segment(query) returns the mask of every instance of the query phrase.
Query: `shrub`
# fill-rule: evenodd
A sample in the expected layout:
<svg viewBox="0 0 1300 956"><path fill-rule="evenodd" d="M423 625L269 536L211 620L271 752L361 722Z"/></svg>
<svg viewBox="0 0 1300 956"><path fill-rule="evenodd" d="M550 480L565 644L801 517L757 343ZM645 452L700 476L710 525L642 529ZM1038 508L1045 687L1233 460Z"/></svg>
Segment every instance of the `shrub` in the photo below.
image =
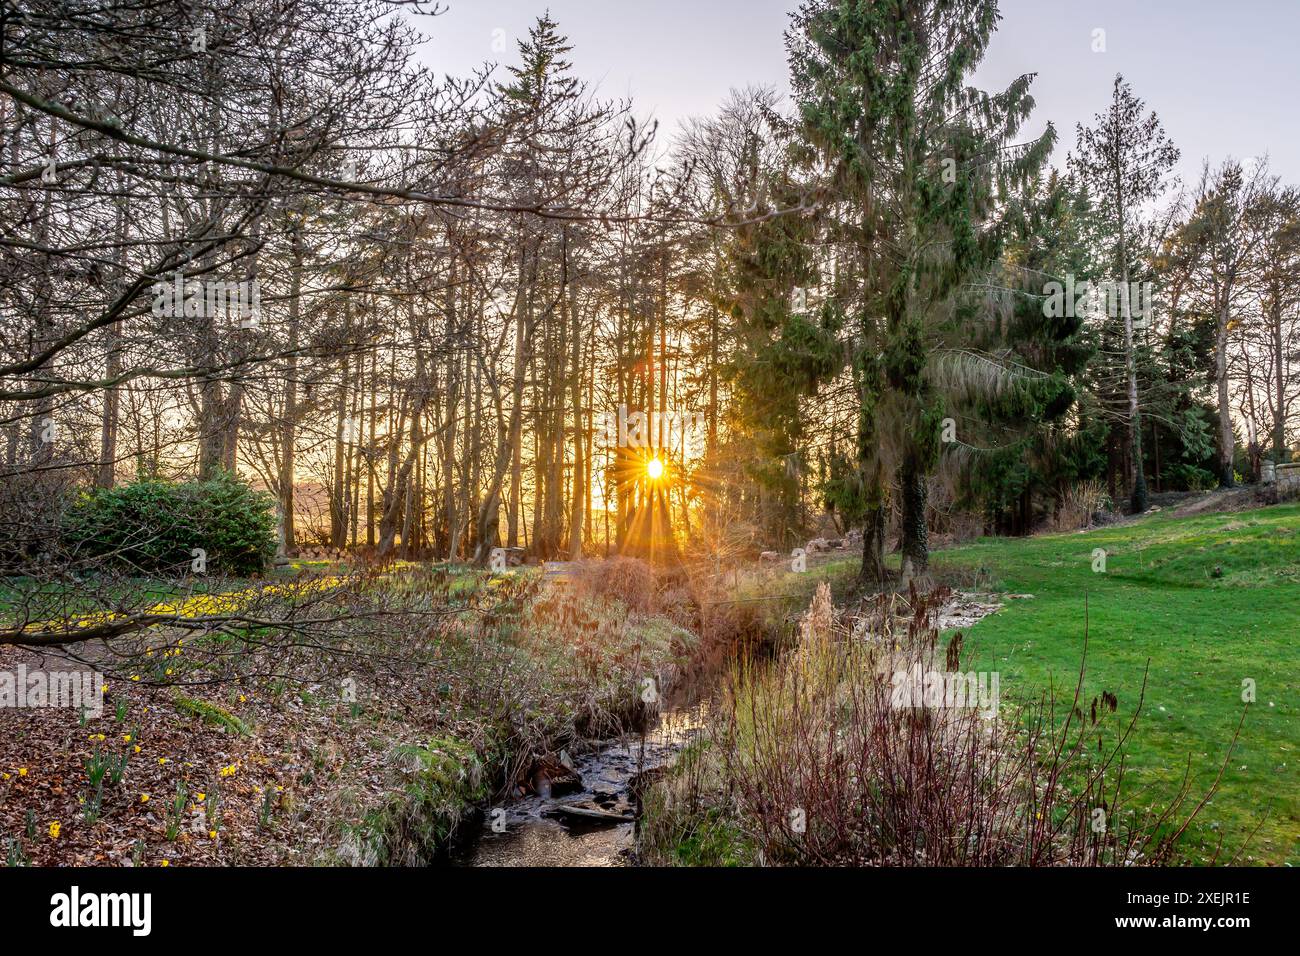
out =
<svg viewBox="0 0 1300 956"><path fill-rule="evenodd" d="M1179 463L1172 466L1167 472L1172 483L1181 484L1187 491L1203 491L1212 489L1218 485L1218 478L1210 472L1191 464Z"/></svg>
<svg viewBox="0 0 1300 956"><path fill-rule="evenodd" d="M196 546L206 548L210 562L215 555L221 573L244 575L264 571L274 557L276 546L276 523L273 498L269 493L256 491L230 474L221 474L197 485L197 497L200 504L202 543Z"/></svg>
<svg viewBox="0 0 1300 956"><path fill-rule="evenodd" d="M1055 522L1057 531L1073 531L1091 527L1097 513L1109 510L1111 504L1105 485L1096 479L1077 483L1066 490L1061 499Z"/></svg>
<svg viewBox="0 0 1300 956"><path fill-rule="evenodd" d="M624 556L618 556L609 559L587 562L580 568L579 589L584 595L601 599L615 599L620 601L632 612L649 613L655 608L657 583L654 568L643 560Z"/></svg>
<svg viewBox="0 0 1300 956"><path fill-rule="evenodd" d="M272 498L264 492L258 492L231 475L223 473L203 482L175 483L147 477L118 488L83 491L64 517L63 538L71 552L115 563L143 573L179 572L190 567L192 549L204 549L210 571L240 577L264 571L275 552L275 523Z"/></svg>
<svg viewBox="0 0 1300 956"><path fill-rule="evenodd" d="M1178 840L1217 786L1178 824L1191 787L1186 782L1169 806L1132 808L1121 800L1126 746L1138 715L1116 728L1117 698L1105 691L1089 703L1082 695L1085 668L1081 667L1074 698L1049 696L1000 714L995 683L991 705L968 706L970 698L930 700L930 677L926 678L926 702L897 696L900 675L964 676L960 633L944 647L933 624L943 593L878 596L852 630L839 621L824 585L800 623L798 644L775 660L737 662L695 745L645 796L638 846L642 861L654 865L688 862L759 864L932 866L1159 865L1170 861ZM1104 808L1103 826L1097 827L1097 808Z"/></svg>

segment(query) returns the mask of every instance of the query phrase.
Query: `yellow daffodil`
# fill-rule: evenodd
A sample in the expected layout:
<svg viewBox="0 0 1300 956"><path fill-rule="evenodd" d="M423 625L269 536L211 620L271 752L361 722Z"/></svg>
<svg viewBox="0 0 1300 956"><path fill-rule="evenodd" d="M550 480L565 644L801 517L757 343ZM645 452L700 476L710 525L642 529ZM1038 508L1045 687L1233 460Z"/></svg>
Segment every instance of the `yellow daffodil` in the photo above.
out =
<svg viewBox="0 0 1300 956"><path fill-rule="evenodd" d="M164 867L168 867L170 862L170 861L166 860L162 860L160 864L160 866Z"/></svg>
<svg viewBox="0 0 1300 956"><path fill-rule="evenodd" d="M28 768L22 767L24 768L19 768L18 774L21 778L27 776L28 772Z"/></svg>
<svg viewBox="0 0 1300 956"><path fill-rule="evenodd" d="M164 765L168 762L168 758L160 757L158 761L160 765Z"/></svg>
<svg viewBox="0 0 1300 956"><path fill-rule="evenodd" d="M137 744L133 748L134 753L139 754L142 750L141 746Z"/></svg>
<svg viewBox="0 0 1300 956"><path fill-rule="evenodd" d="M218 834L216 830L209 830L209 837L214 840L216 839Z"/></svg>
<svg viewBox="0 0 1300 956"><path fill-rule="evenodd" d="M141 794L140 799L141 803L146 803L149 801L150 797L148 794Z"/></svg>
<svg viewBox="0 0 1300 956"><path fill-rule="evenodd" d="M196 800L201 803L205 800L206 793L201 792L196 794Z"/></svg>
<svg viewBox="0 0 1300 956"><path fill-rule="evenodd" d="M56 839L59 837L61 830L61 824L57 821L49 823L49 834L52 839Z"/></svg>

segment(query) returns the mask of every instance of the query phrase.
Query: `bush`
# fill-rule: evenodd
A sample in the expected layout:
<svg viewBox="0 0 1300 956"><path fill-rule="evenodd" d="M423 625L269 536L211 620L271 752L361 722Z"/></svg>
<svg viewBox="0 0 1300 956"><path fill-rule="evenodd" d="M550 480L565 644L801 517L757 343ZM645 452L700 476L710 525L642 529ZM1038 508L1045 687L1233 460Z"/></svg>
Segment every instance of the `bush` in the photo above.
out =
<svg viewBox="0 0 1300 956"><path fill-rule="evenodd" d="M946 595L912 591L900 616L898 595L880 595L860 608L854 625L839 619L824 582L800 624L797 645L774 659L736 661L695 742L644 798L637 843L642 862L655 865L685 862L757 865L998 866L1165 865L1204 800L1180 823L1191 790L1186 784L1170 804L1130 809L1124 799L1125 747L1139 715L1116 727L1118 699L1107 691L1086 701L1081 665L1068 720L1060 712L1072 697L1067 689L1001 712L996 681L987 692L983 675L963 665L960 632L944 646L933 624ZM910 675L924 676L924 696L899 695ZM1104 806L1108 824L1098 831L1093 810Z"/></svg>
<svg viewBox="0 0 1300 956"><path fill-rule="evenodd" d="M1210 472L1191 464L1179 463L1171 467L1167 474L1172 483L1181 485L1188 491L1196 492L1214 489L1218 483L1217 477Z"/></svg>
<svg viewBox="0 0 1300 956"><path fill-rule="evenodd" d="M655 608L657 585L655 570L651 565L640 559L623 556L618 556L607 559L585 562L579 570L579 590L586 596L602 599L615 599L620 601L631 611L648 614Z"/></svg>
<svg viewBox="0 0 1300 956"><path fill-rule="evenodd" d="M176 573L190 568L193 549L204 549L209 572L242 577L264 571L275 553L275 522L272 497L254 490L234 476L222 473L204 482L176 483L148 477L118 488L84 491L65 515L63 533L66 545L74 553L108 561L144 573Z"/></svg>
<svg viewBox="0 0 1300 956"><path fill-rule="evenodd" d="M1095 514L1111 510L1111 502L1105 486L1102 482L1095 480L1079 482L1068 488L1062 496L1055 521L1057 531L1073 531L1089 528L1093 525Z"/></svg>

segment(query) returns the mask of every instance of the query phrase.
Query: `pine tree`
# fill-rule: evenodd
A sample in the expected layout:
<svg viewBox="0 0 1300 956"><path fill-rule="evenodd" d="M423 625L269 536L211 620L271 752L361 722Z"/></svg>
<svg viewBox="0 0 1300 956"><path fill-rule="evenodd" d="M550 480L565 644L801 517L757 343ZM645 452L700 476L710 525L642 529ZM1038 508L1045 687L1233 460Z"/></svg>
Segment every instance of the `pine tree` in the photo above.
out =
<svg viewBox="0 0 1300 956"><path fill-rule="evenodd" d="M863 575L881 577L880 552L888 472L893 472L901 490L903 576L924 573L929 562L926 517L927 480L937 463L945 411L942 379L1004 378L1012 370L990 359L964 354L961 348L984 313L982 297L970 293L996 263L1007 225L1002 221L1006 202L1040 170L1054 141L1054 130L1018 147L1013 141L1033 105L1027 75L993 96L965 85L984 55L999 18L995 0L809 0L796 12L788 39L792 81L805 139L827 173L827 195L839 214L838 231L855 257L862 290L853 305L857 315L857 347L853 365L859 395L858 462L867 521Z"/></svg>
<svg viewBox="0 0 1300 956"><path fill-rule="evenodd" d="M1144 117L1145 105L1133 95L1130 85L1117 74L1113 87L1112 103L1106 113L1096 115L1094 128L1077 125L1077 153L1069 158L1084 187L1098 200L1100 212L1107 224L1116 274L1122 291L1129 289L1136 235L1141 226L1142 206L1160 195L1167 173L1178 160L1179 152L1166 135L1154 111ZM1149 502L1142 448L1142 428L1133 314L1127 293L1119 296L1127 381L1128 417L1133 474L1131 509L1137 514L1145 511Z"/></svg>
<svg viewBox="0 0 1300 956"><path fill-rule="evenodd" d="M1000 269L1005 314L1003 320L988 327L984 339L971 342L989 352L1000 350L1005 360L1032 372L1006 379L1000 388L947 396L965 438L954 457L963 464L959 503L979 507L998 533L1029 534L1035 526L1035 493L1044 493L1058 504L1070 484L1093 476L1103 464L1095 451L1097 421L1070 423L1065 417L1076 406L1082 375L1095 350L1084 334L1083 316L1053 307L1044 294L1044 281L1091 274L1093 267L1086 233L1091 213L1086 199L1072 183L1053 172L1046 182L1035 186L1013 210L1015 227Z"/></svg>

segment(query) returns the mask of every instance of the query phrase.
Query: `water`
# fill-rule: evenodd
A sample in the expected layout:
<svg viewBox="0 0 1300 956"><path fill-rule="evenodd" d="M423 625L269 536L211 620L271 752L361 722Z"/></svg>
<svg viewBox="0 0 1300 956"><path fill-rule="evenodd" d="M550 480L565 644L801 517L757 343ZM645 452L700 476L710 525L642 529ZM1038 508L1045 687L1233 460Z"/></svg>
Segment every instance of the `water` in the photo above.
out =
<svg viewBox="0 0 1300 956"><path fill-rule="evenodd" d="M503 804L505 832L493 831L491 810L480 836L459 862L468 866L571 867L631 866L635 838L633 818L637 806L631 787L636 774L669 764L679 750L699 732L703 715L701 706L687 709L665 711L645 736L644 747L640 737L611 742L573 760L583 782L582 790L556 798L530 796ZM627 816L628 822L578 820L556 814L558 806L578 807Z"/></svg>

